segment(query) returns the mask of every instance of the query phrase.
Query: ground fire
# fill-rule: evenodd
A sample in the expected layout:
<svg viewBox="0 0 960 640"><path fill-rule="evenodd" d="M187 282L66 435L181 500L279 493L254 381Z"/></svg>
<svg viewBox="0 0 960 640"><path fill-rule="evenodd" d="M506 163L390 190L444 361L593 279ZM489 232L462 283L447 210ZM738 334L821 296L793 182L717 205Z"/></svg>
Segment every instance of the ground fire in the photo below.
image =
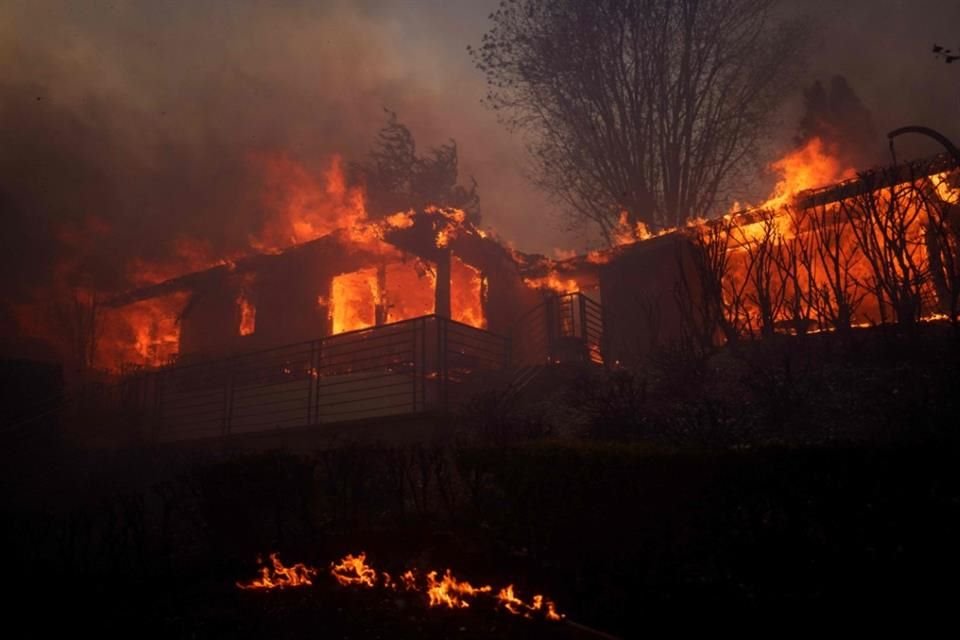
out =
<svg viewBox="0 0 960 640"><path fill-rule="evenodd" d="M284 566L276 552L269 555L270 566L263 565L260 569L260 577L245 583L237 582L237 587L241 589L281 589L289 587L297 587L313 585L312 579L317 575L317 570L301 563L297 563L289 567Z"/></svg>
<svg viewBox="0 0 960 640"><path fill-rule="evenodd" d="M565 616L557 612L555 604L549 599L538 593L527 602L517 597L512 584L495 591L490 585L475 587L471 583L456 578L449 568L440 576L434 569L425 573L412 569L404 571L399 582L393 580L390 574L376 570L366 562L366 554L362 552L357 555L348 554L338 561L330 565L329 573L341 587L358 587L425 594L428 607L439 607L451 609L466 609L477 599L485 599L511 613L529 618L538 617L552 621L564 620ZM318 570L298 563L290 567L283 566L276 554L270 554L271 566L261 566L260 577L246 583L238 582L237 588L268 590L312 586L311 578L317 575Z"/></svg>

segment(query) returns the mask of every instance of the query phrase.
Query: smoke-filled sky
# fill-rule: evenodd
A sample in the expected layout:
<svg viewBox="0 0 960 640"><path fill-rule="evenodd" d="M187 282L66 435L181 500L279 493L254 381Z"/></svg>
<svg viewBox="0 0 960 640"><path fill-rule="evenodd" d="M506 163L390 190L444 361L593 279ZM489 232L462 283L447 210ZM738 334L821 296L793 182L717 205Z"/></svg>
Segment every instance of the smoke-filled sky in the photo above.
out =
<svg viewBox="0 0 960 640"><path fill-rule="evenodd" d="M57 252L99 236L96 252L84 259L108 272L124 255L161 256L174 236L200 237L216 247L241 247L262 213L249 153L281 150L319 172L332 152L358 160L370 146L388 107L410 126L421 149L455 138L459 142L462 173L477 178L485 224L522 249L550 253L554 247L582 250L591 242L581 234L566 232L551 203L525 180L524 142L497 124L494 114L480 104L485 82L466 54L466 44L478 44L497 0L405 0L248 2L212 0L163 2L8 0L0 5L0 208L4 221L0 260L5 298L21 297L50 266ZM960 48L960 3L953 0L794 0L787 10L811 16L815 26L808 71L781 116L784 146L796 128L801 87L813 80L843 73L870 109L881 132L905 124L925 124L960 139L960 64L946 65L930 53L933 42ZM939 151L928 143L911 147L905 139L902 153L918 155Z"/></svg>

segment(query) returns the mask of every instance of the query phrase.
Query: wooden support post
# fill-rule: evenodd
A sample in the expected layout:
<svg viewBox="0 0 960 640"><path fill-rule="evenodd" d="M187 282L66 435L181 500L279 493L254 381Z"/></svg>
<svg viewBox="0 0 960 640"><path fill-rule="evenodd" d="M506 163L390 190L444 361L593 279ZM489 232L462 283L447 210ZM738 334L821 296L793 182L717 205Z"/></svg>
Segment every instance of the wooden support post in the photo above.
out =
<svg viewBox="0 0 960 640"><path fill-rule="evenodd" d="M434 313L439 317L451 319L451 253L449 249L442 248L438 250L437 267L437 277L435 293L435 306Z"/></svg>
<svg viewBox="0 0 960 640"><path fill-rule="evenodd" d="M386 324L388 308L386 286L387 288L386 273L386 264L382 261L377 268L377 296L375 302L375 326Z"/></svg>

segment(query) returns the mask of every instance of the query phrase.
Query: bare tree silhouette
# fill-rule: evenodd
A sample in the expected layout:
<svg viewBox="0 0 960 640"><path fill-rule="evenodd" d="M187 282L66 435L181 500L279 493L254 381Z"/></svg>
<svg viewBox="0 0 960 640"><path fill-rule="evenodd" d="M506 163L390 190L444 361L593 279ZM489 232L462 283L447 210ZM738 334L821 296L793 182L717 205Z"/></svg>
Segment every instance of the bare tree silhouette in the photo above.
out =
<svg viewBox="0 0 960 640"><path fill-rule="evenodd" d="M652 227L677 226L691 217L709 214L747 166L774 110L791 89L805 41L803 23L777 21L771 0L600 0L592 3L573 0L505 0L491 17L493 25L478 48L469 48L477 67L487 75L487 103L508 127L529 134L537 184L564 204L575 221L596 225L609 241L623 211L633 227L637 221Z"/></svg>

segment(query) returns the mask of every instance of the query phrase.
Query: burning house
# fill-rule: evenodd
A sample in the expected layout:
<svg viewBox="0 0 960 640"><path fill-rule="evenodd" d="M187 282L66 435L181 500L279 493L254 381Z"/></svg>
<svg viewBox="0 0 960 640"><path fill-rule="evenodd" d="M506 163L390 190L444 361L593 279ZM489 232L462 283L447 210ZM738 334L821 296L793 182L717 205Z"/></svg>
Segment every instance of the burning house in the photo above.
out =
<svg viewBox="0 0 960 640"><path fill-rule="evenodd" d="M762 206L653 235L641 228L623 230L614 248L559 260L515 252L470 223L460 210L435 208L397 213L378 220L341 216L342 225L285 248L273 247L118 295L107 302L99 357L113 363L133 362L151 433L161 439L199 438L442 411L487 385L520 385L558 361L614 366L635 364L665 344L698 344L704 348L742 337L846 329L860 325L956 317L960 303L960 212L954 159L939 157L853 175L828 166L824 173L849 178L818 189L808 189L824 172L811 171L811 164L831 162L816 149L800 150L792 171L789 157L774 196Z"/></svg>
<svg viewBox="0 0 960 640"><path fill-rule="evenodd" d="M307 424L419 413L445 407L470 377L511 366L510 331L524 313L541 305L545 295L525 282L514 254L468 222L460 210L431 209L398 213L376 222L364 222L279 251L253 255L125 293L106 302L105 324L125 329L104 340L104 348L139 361L135 379L146 386L164 433L173 438L208 436Z"/></svg>
<svg viewBox="0 0 960 640"><path fill-rule="evenodd" d="M380 326L433 314L475 328L505 335L521 309L536 303L537 294L524 286L515 262L506 250L468 222L460 211L433 209L428 211L399 213L380 222L342 229L281 251L254 255L123 294L106 303L121 315L146 302L155 305L156 327L171 327L170 332L157 331L152 349L128 354L145 365L180 364Z"/></svg>

